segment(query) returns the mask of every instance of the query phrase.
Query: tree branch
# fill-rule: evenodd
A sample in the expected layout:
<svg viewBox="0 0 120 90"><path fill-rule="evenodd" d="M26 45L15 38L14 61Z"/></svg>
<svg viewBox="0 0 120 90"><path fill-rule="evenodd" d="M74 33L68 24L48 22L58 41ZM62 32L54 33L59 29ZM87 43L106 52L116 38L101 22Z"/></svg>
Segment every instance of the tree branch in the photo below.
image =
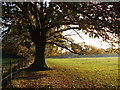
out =
<svg viewBox="0 0 120 90"><path fill-rule="evenodd" d="M105 25L109 26L110 28L114 28L111 24L105 21L101 20L97 17L93 18L92 16L88 15L88 13L85 13L81 11L78 11L78 13L80 13L86 16L90 19L96 21L96 20L103 23Z"/></svg>
<svg viewBox="0 0 120 90"><path fill-rule="evenodd" d="M78 36L84 40L80 34L74 29L73 29L77 34Z"/></svg>
<svg viewBox="0 0 120 90"><path fill-rule="evenodd" d="M78 27L69 27L69 28L58 30L60 31L56 31L52 33L51 33L49 37L50 37L56 34L57 33L58 33L69 30L74 29L81 29ZM47 36L47 38L48 38L48 37Z"/></svg>
<svg viewBox="0 0 120 90"><path fill-rule="evenodd" d="M81 54L73 51L68 48L68 47L60 45L56 43L50 42L45 42L47 43L58 46L67 50L71 52L71 53L75 53L76 54L81 55Z"/></svg>
<svg viewBox="0 0 120 90"><path fill-rule="evenodd" d="M20 43L18 43L17 47L18 49L19 45L21 45L26 38L29 38L29 36L23 35L25 36Z"/></svg>

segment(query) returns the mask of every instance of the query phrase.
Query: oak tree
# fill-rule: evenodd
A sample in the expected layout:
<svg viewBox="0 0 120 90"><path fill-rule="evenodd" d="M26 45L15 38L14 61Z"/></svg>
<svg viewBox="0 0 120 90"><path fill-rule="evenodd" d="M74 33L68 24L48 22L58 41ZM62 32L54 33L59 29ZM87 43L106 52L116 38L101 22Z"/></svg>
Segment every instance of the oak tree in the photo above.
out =
<svg viewBox="0 0 120 90"><path fill-rule="evenodd" d="M120 14L118 10L120 9L119 2L106 3L100 2L102 3L82 2L33 2L6 2L2 3L3 9L2 7L3 14L2 19L3 27L6 27L3 31L3 38L7 36L11 33L13 33L13 38L15 42L19 41L19 36L21 39L22 37L21 42L18 43L21 44L27 42L29 43L29 39L30 40L34 43L35 47L35 58L34 63L28 68L35 70L44 70L49 69L45 61L45 53L46 47L50 45L64 48L69 51L73 53L80 54L80 52L77 52L73 46L75 47L75 45L76 45L72 39L67 36L63 35L63 32L70 30L74 31L80 36L81 33L78 31L82 31L85 33L89 34L90 37L96 38L102 38L104 42L105 41L112 43L113 42L117 42L118 35L119 31L120 31L119 27L120 21Z"/></svg>

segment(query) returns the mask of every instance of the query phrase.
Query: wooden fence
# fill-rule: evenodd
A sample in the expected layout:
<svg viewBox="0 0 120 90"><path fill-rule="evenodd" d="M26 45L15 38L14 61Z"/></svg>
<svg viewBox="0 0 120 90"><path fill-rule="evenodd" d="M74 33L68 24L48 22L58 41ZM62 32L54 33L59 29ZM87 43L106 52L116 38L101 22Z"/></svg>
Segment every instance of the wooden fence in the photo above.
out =
<svg viewBox="0 0 120 90"><path fill-rule="evenodd" d="M9 67L2 67L2 80L1 81L2 85L2 89L9 88L7 87L11 88L10 87L12 88L12 80L15 78L13 76L17 74L21 71L20 68L19 59L17 63L15 63L11 60L10 59ZM6 72L5 73L5 71L6 71Z"/></svg>

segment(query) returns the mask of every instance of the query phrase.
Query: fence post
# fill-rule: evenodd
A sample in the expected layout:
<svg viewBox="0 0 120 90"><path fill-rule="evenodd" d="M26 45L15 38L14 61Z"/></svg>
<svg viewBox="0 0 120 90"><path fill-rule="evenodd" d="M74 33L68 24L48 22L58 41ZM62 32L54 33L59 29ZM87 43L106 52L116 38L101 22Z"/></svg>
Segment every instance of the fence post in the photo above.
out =
<svg viewBox="0 0 120 90"><path fill-rule="evenodd" d="M10 60L10 86L12 82L12 60Z"/></svg>
<svg viewBox="0 0 120 90"><path fill-rule="evenodd" d="M4 72L3 70L3 66L2 68L2 76Z"/></svg>
<svg viewBox="0 0 120 90"><path fill-rule="evenodd" d="M18 59L17 71L19 74L20 64L20 60Z"/></svg>

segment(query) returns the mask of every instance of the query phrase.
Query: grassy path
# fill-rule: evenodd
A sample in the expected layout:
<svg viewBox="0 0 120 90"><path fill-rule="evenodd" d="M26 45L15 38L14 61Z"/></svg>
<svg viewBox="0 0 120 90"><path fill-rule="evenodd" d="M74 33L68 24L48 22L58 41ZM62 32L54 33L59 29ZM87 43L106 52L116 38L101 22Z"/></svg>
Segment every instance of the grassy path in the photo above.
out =
<svg viewBox="0 0 120 90"><path fill-rule="evenodd" d="M118 83L117 81L118 77L118 59L116 58L72 58L74 59L70 58L72 59L47 59L47 63L52 69L53 70L46 71L42 71L32 72L24 71L18 75L16 77L13 81L13 84L15 88L106 88L117 87Z"/></svg>

